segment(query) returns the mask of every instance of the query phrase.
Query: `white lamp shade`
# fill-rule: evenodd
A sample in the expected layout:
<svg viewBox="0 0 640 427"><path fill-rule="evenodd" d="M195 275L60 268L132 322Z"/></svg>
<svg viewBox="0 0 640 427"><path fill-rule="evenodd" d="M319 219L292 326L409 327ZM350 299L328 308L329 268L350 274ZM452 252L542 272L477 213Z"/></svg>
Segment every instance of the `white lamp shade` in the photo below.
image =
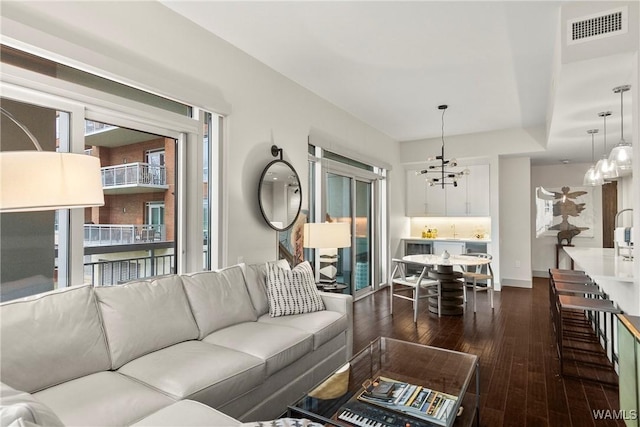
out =
<svg viewBox="0 0 640 427"><path fill-rule="evenodd" d="M602 176L593 164L588 170L584 176L583 185L590 186L598 186L604 184L604 180Z"/></svg>
<svg viewBox="0 0 640 427"><path fill-rule="evenodd" d="M308 223L304 225L304 241L303 246L307 248L342 248L351 246L351 240L350 223Z"/></svg>
<svg viewBox="0 0 640 427"><path fill-rule="evenodd" d="M618 169L617 165L615 161L610 161L608 157L604 156L598 161L595 167L596 167L597 171L601 174L602 178L607 179L617 178L619 176Z"/></svg>
<svg viewBox="0 0 640 427"><path fill-rule="evenodd" d="M609 161L615 161L618 168L625 171L632 169L632 162L633 152L632 145L628 143L622 143L622 142L615 147L614 147L609 156Z"/></svg>
<svg viewBox="0 0 640 427"><path fill-rule="evenodd" d="M11 152L0 152L0 212L24 212L87 207L104 205L104 199L99 158L83 154L36 151L13 151Z"/></svg>

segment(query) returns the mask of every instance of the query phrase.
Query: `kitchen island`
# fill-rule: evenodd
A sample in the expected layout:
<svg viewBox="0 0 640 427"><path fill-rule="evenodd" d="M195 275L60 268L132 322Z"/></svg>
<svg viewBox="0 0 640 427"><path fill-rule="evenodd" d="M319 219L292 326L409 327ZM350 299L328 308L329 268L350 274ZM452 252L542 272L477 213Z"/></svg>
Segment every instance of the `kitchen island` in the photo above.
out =
<svg viewBox="0 0 640 427"><path fill-rule="evenodd" d="M622 256L615 256L615 249L605 248L565 247L566 253L575 261L575 269L585 271L609 296L625 313L633 315L640 315L640 292L634 283L637 279L634 274L634 261L623 260Z"/></svg>

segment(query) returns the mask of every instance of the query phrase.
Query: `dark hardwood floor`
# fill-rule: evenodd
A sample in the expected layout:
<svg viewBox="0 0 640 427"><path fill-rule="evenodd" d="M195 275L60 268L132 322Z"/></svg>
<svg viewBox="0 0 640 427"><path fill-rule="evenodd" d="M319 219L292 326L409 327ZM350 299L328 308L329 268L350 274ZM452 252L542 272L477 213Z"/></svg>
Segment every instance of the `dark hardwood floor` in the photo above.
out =
<svg viewBox="0 0 640 427"><path fill-rule="evenodd" d="M428 313L426 303L421 306L418 323L413 323L411 301L394 299L394 316L389 315L389 296L387 288L354 303L354 351L358 351L378 336L385 336L479 355L481 396L480 403L480 424L487 427L504 426L623 426L622 421L594 419L592 410L618 410L618 389L587 381L564 379L559 376L559 365L549 311L547 279L535 278L533 289L506 287L500 292L495 292L495 310L491 311L488 296L484 293L478 294L478 308L475 317L470 302L464 316L438 316Z"/></svg>

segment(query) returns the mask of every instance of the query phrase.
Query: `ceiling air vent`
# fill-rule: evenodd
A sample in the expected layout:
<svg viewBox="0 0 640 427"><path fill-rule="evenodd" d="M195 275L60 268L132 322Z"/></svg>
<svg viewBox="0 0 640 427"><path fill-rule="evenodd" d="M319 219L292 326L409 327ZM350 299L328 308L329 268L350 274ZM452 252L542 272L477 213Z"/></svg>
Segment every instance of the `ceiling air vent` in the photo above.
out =
<svg viewBox="0 0 640 427"><path fill-rule="evenodd" d="M570 45L622 34L627 33L628 21L628 11L626 7L623 7L583 17L572 19L567 22L567 44Z"/></svg>

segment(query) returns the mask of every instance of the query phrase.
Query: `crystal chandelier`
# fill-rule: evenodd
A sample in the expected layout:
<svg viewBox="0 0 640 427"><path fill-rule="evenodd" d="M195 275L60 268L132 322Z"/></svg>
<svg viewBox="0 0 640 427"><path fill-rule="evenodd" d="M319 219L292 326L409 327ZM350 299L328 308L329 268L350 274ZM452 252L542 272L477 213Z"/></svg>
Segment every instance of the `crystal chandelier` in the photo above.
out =
<svg viewBox="0 0 640 427"><path fill-rule="evenodd" d="M586 132L591 135L592 155L592 163L590 167L584 176L583 185L588 186L598 186L604 184L604 180L602 176L596 167L595 163L594 152L594 134L598 133L599 129L591 129Z"/></svg>
<svg viewBox="0 0 640 427"><path fill-rule="evenodd" d="M606 136L606 121L607 117L611 115L611 111L606 111L598 114L599 117L603 117L604 123L603 131L604 141L604 151L603 156L596 165L596 168L601 175L603 179L611 179L619 177L618 170L616 162L610 160L607 153Z"/></svg>
<svg viewBox="0 0 640 427"><path fill-rule="evenodd" d="M631 85L622 85L624 86L619 86L613 89L613 93L620 93L621 105L621 136L618 145L614 147L609 156L609 161L615 161L618 168L624 172L632 170L632 147L631 143L625 141L623 133L624 129L623 99L623 94L630 89Z"/></svg>
<svg viewBox="0 0 640 427"><path fill-rule="evenodd" d="M459 178L470 173L469 169L465 169L461 171L450 170L449 168L457 166L457 159L445 159L444 123L444 114L449 105L439 105L437 108L442 111L442 132L441 137L442 143L441 150L441 154L437 156L428 158L428 161L437 161L434 164L428 165L426 169L417 172L418 175L427 174L426 180L429 186L439 185L443 188L447 185L452 185L457 188ZM434 174L431 176L427 175L429 174Z"/></svg>

